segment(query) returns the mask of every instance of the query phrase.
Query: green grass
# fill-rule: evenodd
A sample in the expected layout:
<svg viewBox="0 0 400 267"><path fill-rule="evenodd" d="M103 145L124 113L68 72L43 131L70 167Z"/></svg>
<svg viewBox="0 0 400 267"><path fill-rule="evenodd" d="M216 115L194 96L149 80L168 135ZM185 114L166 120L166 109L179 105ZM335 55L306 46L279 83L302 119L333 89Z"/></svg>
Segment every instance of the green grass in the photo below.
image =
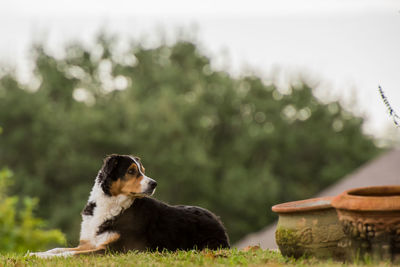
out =
<svg viewBox="0 0 400 267"><path fill-rule="evenodd" d="M230 250L208 251L189 251L167 252L157 252L153 253L147 252L132 252L125 254L107 254L102 256L88 255L65 258L61 257L45 259L20 255L0 255L0 266L72 266L76 267L81 266L186 266L256 266L343 266L342 262L327 261L323 261L312 258L306 259L299 259L297 260L284 258L279 252L267 250L258 249L246 252L235 249ZM376 266L376 264L366 263L365 265ZM390 264L383 264L380 266L389 266ZM353 263L351 266L358 265Z"/></svg>

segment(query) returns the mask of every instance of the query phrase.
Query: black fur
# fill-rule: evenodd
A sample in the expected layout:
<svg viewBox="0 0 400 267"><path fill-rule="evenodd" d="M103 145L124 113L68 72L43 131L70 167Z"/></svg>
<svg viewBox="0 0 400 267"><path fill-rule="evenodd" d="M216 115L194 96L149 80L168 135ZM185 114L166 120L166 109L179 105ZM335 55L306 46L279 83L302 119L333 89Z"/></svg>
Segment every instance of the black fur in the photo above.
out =
<svg viewBox="0 0 400 267"><path fill-rule="evenodd" d="M96 233L96 235L99 235L105 232L108 232L113 230L113 228L112 227L115 222L115 218L111 219L109 219L102 223L99 227Z"/></svg>
<svg viewBox="0 0 400 267"><path fill-rule="evenodd" d="M171 206L152 198L145 197L141 198L136 198L131 206L120 214L115 217L105 221L97 230L97 235L107 232L116 232L120 234L120 238L109 245L109 249L120 252L134 249L139 250L149 250L153 251L166 249L172 251L177 250L229 248L229 240L225 229L222 223L214 214L207 210L198 207L190 206ZM112 154L106 158L97 178L105 194L111 196L110 189L112 182L124 176L130 165L134 162L130 156ZM141 164L138 157L134 159Z"/></svg>
<svg viewBox="0 0 400 267"><path fill-rule="evenodd" d="M100 226L98 233L102 233L106 231L116 232L120 234L120 239L110 245L110 249L116 251L126 251L134 249L155 251L165 249L173 251L178 250L204 249L205 248L213 249L224 248L229 248L229 240L225 230L221 222L214 214L207 210L198 207L190 206L171 206L152 198L145 197L135 199L133 205L122 213L111 220L107 220L104 224Z"/></svg>
<svg viewBox="0 0 400 267"><path fill-rule="evenodd" d="M84 209L83 210L81 214L84 215L88 216L92 216L95 208L96 207L96 203L94 202L88 202Z"/></svg>

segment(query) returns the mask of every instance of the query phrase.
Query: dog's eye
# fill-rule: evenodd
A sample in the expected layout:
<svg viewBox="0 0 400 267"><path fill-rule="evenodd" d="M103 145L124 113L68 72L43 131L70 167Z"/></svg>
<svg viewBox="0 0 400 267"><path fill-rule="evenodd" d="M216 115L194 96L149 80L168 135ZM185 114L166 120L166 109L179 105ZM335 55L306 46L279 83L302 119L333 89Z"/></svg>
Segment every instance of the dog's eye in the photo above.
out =
<svg viewBox="0 0 400 267"><path fill-rule="evenodd" d="M128 174L135 174L135 170L134 169L130 169L129 171L128 169Z"/></svg>

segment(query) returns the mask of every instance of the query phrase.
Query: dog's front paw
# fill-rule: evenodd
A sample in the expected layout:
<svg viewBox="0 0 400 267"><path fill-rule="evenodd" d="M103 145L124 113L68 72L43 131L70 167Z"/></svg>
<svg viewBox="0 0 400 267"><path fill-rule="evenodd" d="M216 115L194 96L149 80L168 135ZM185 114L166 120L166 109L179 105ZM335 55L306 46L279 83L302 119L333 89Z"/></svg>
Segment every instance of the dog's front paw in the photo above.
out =
<svg viewBox="0 0 400 267"><path fill-rule="evenodd" d="M28 256L42 258L62 257L68 257L74 255L74 252L72 251L65 251L63 252L57 253L41 252L29 253Z"/></svg>
<svg viewBox="0 0 400 267"><path fill-rule="evenodd" d="M54 254L58 254L66 251L68 250L65 248L54 248L47 251L42 253Z"/></svg>
<svg viewBox="0 0 400 267"><path fill-rule="evenodd" d="M34 257L45 258L47 254L48 255L52 255L45 252L36 252L32 253L34 252L26 254L30 257Z"/></svg>

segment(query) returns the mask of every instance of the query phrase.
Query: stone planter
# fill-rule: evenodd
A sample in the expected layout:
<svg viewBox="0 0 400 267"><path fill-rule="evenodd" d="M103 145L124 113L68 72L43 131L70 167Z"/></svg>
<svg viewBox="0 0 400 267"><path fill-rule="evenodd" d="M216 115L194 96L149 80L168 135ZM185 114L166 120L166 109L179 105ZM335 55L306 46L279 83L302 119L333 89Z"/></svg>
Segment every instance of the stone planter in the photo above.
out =
<svg viewBox="0 0 400 267"><path fill-rule="evenodd" d="M291 257L312 256L322 258L326 258L343 259L344 251L342 247L338 247L338 244L345 236L339 223L335 209L331 205L332 197L327 197L323 198L317 198L291 202L275 205L271 210L279 214L279 219L276 234L276 241L283 256Z"/></svg>
<svg viewBox="0 0 400 267"><path fill-rule="evenodd" d="M353 189L346 191L333 199L332 204L337 210L338 216L348 240L342 244L345 249L352 252L351 257L364 257L368 255L374 259L381 260L393 260L398 262L400 257L400 186L379 186L375 187L369 187Z"/></svg>

